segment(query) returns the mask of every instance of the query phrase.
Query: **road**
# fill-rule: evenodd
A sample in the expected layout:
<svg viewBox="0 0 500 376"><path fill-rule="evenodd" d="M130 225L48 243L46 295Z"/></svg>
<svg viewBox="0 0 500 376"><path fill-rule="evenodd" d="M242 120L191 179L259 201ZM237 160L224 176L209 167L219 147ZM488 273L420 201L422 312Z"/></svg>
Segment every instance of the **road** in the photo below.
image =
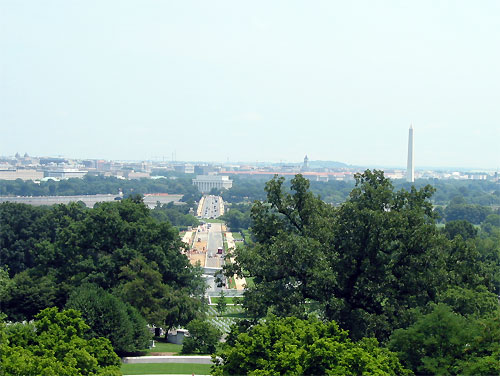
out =
<svg viewBox="0 0 500 376"><path fill-rule="evenodd" d="M222 215L222 198L219 196L215 196L209 195L205 196L202 204L201 215L202 218L216 218Z"/></svg>
<svg viewBox="0 0 500 376"><path fill-rule="evenodd" d="M205 267L222 267L223 263L223 255L217 254L218 248L223 248L222 224L218 223L211 223L208 231L207 254L206 262Z"/></svg>

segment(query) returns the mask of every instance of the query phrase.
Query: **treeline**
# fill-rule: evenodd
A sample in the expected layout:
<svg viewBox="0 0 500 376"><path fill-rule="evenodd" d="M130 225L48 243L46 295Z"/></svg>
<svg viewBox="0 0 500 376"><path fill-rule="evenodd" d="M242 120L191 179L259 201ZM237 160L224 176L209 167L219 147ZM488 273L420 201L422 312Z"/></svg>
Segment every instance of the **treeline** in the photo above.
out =
<svg viewBox="0 0 500 376"><path fill-rule="evenodd" d="M183 201L199 200L201 196L189 177L173 177L157 179L141 179L131 180L119 179L115 177L107 177L86 175L82 179L76 178L58 181L49 180L40 182L39 184L32 181L23 181L19 179L14 181L0 180L0 195L5 196L40 196L59 195L63 196L80 195L109 194L118 194L120 189L125 196L134 194L161 193L180 194L184 195Z"/></svg>
<svg viewBox="0 0 500 376"><path fill-rule="evenodd" d="M192 214L194 212L195 208L188 205L175 205L171 202L167 204L161 204L159 203L152 209L151 214L152 217L162 222L169 222L173 225L181 228L190 227L188 226L194 227L200 224L199 220Z"/></svg>
<svg viewBox="0 0 500 376"><path fill-rule="evenodd" d="M90 328L87 339L102 337L108 338L117 353L133 352L147 347L150 336L146 328L146 324L167 328L186 324L203 313L203 297L205 286L200 270L192 266L182 251L184 246L179 237L178 232L169 222L156 220L138 195L121 201L101 203L90 209L77 204L34 207L26 204L0 203L0 287L1 311L6 314L8 320L17 321L30 320L45 307L53 307L78 310Z"/></svg>
<svg viewBox="0 0 500 376"><path fill-rule="evenodd" d="M424 179L420 179L413 183L409 183L403 180L396 180L392 182L396 190L403 189L410 190L412 185L419 189L430 183L436 190L430 201L435 205L445 206L456 197L462 197L466 203L473 205L490 206L500 206L500 191L497 183L492 181L476 180L452 180L434 179L430 180ZM221 192L224 200L230 203L252 202L256 200L263 201L266 197L264 188L267 180L266 178L245 178L233 176L233 188ZM351 191L354 187L355 181L343 181L331 180L327 182L321 182L310 180L310 190L314 195L319 195L322 200L331 204L338 205L347 200ZM291 183L290 179L286 179L283 185L289 189Z"/></svg>
<svg viewBox="0 0 500 376"><path fill-rule="evenodd" d="M492 216L478 229L466 221L449 221L442 230L436 227L432 201L434 188L430 186L397 191L381 171L367 171L356 176L356 183L347 200L337 207L325 203L310 190L310 182L298 175L287 186L282 178L271 179L266 185L267 200L253 203L251 212L253 244L234 250L234 263L224 267L226 276L237 275L252 279L252 283L245 292L243 304L247 312L257 319L267 316L268 328L256 322L239 326L218 355L224 360L216 368L217 374L245 373L254 367L262 373L302 373L307 365L323 375L328 370L349 374L375 373L394 374L451 374L488 375L500 373L500 309L498 297L500 290L500 222ZM319 335L314 335L316 324L281 320L275 321L274 316L305 320L312 315L326 322L334 321L345 331L341 334L322 329ZM358 343L362 348L357 353L366 359L366 363L340 368L357 356L342 353L355 348ZM311 337L298 339L294 328L311 333ZM280 336L290 338L292 346L280 345Z"/></svg>

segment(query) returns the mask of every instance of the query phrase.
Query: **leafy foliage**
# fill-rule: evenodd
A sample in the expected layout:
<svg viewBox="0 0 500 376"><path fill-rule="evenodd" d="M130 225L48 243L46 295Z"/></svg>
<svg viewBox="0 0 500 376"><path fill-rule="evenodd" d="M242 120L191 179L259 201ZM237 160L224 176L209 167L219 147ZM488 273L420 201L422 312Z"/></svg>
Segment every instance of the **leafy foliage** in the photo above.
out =
<svg viewBox="0 0 500 376"><path fill-rule="evenodd" d="M176 205L172 202L170 203L161 205L159 202L157 205L151 212L152 217L158 220L163 222L167 221L176 226L199 226L199 220L191 214L189 214L189 205Z"/></svg>
<svg viewBox="0 0 500 376"><path fill-rule="evenodd" d="M418 374L453 374L476 375L480 374L491 375L500 373L500 327L499 323L500 311L486 319L478 320L468 320L464 317L455 313L445 304L437 304L429 314L423 316L407 329L397 329L391 337L390 348L397 352L402 362Z"/></svg>
<svg viewBox="0 0 500 376"><path fill-rule="evenodd" d="M90 283L109 291L115 291L144 314L149 321L170 325L185 324L194 318L199 310L204 290L204 285L200 270L191 266L187 258L181 251L184 246L178 235L178 231L167 222L159 222L150 216L150 211L138 196L120 201L97 204L94 209L88 209L77 204L55 206L42 208L25 205L6 203L0 204L0 244L2 256L1 265L8 267L12 282L3 306L10 319L18 320L31 319L38 310L53 305L63 307L72 291L82 285ZM150 276L157 281L148 301L134 299L147 289ZM154 300L157 304L146 307L141 305Z"/></svg>
<svg viewBox="0 0 500 376"><path fill-rule="evenodd" d="M395 354L379 346L377 340L373 338L365 338L358 342L354 342L350 340L346 331L340 329L335 322L324 323L315 319L303 320L293 317L279 319L271 316L267 318L265 322L249 327L234 327L226 343L216 355L221 359L214 358L215 364L212 370L214 375L240 375L244 374L253 375L323 375L327 374L346 375L378 374L391 375L403 375L411 373L402 367Z"/></svg>
<svg viewBox="0 0 500 376"><path fill-rule="evenodd" d="M15 375L109 375L121 375L119 357L113 352L110 342L103 338L84 339L84 334L88 327L81 318L77 311L71 310L60 312L55 308L48 308L39 313L32 324L24 324L20 323L8 325L0 324L0 335L2 340L0 344L0 370L2 374Z"/></svg>
<svg viewBox="0 0 500 376"><path fill-rule="evenodd" d="M89 325L90 329L87 333L87 338L103 337L109 339L115 351L119 354L141 350L147 347L151 336L146 322L137 312L133 307L128 304L123 303L120 299L101 289L92 285L83 285L73 291L66 305L66 308L80 311L85 322Z"/></svg>
<svg viewBox="0 0 500 376"><path fill-rule="evenodd" d="M221 336L221 332L206 321L195 319L190 322L187 326L190 335L184 339L182 350L181 352L184 354L200 353L201 354L210 354L215 352L216 346Z"/></svg>
<svg viewBox="0 0 500 376"><path fill-rule="evenodd" d="M253 278L254 285L245 292L244 306L254 316L264 316L268 310L280 316L292 316L305 317L309 311L315 310L326 319L335 320L349 331L353 339L373 336L385 341L394 329L411 324L414 316L412 309L425 306L452 285L474 289L481 285L492 291L494 284L491 270L476 248L459 238L449 241L436 228L430 199L434 190L429 186L395 192L391 183L380 170L356 175L356 185L347 201L335 209L309 192L309 181L298 175L291 182L291 194L284 191L284 178L275 178L266 184L267 202L255 202L252 209L252 231L255 244L235 250L235 264L224 267L227 277L235 273Z"/></svg>

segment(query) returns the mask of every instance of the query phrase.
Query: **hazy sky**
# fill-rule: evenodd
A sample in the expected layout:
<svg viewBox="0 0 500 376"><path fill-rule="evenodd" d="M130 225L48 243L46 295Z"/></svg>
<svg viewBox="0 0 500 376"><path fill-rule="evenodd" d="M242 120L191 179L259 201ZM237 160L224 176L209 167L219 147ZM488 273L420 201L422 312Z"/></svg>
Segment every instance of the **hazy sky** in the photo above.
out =
<svg viewBox="0 0 500 376"><path fill-rule="evenodd" d="M332 160L361 165L405 166L409 123L415 127L415 166L451 166L497 168L500 164L500 1L438 1L287 1L195 1L177 0L97 1L0 0L0 154L61 155L68 157L119 159L171 159L174 150L178 160L299 162L307 154L311 160Z"/></svg>

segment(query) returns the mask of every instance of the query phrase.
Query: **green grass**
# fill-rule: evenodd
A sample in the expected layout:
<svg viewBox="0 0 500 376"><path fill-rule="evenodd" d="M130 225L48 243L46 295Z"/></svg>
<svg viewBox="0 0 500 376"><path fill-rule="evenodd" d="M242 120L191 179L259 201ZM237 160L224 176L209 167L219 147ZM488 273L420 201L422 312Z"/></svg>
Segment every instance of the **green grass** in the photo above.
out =
<svg viewBox="0 0 500 376"><path fill-rule="evenodd" d="M246 278L245 279L245 280L247 288L249 288L255 286L255 284L253 280L253 277L248 277Z"/></svg>
<svg viewBox="0 0 500 376"><path fill-rule="evenodd" d="M165 352L180 353L181 349L182 349L182 345L175 344L171 343L163 342L164 340L163 338L162 341L157 341L159 340L155 339L155 347L150 349L146 350L147 354L151 353L152 352Z"/></svg>
<svg viewBox="0 0 500 376"><path fill-rule="evenodd" d="M226 304L234 304L233 297L224 297ZM211 301L213 304L217 304L220 299L220 297L211 297Z"/></svg>
<svg viewBox="0 0 500 376"><path fill-rule="evenodd" d="M242 230L242 233L244 237L246 243L250 243L251 242L251 238L250 231L248 230Z"/></svg>
<svg viewBox="0 0 500 376"><path fill-rule="evenodd" d="M140 363L138 364L122 364L121 370L124 375L133 375L156 374L198 374L209 375L210 373L211 365L205 364L197 364L175 363Z"/></svg>
<svg viewBox="0 0 500 376"><path fill-rule="evenodd" d="M243 239L243 237L240 232L232 232L233 239L238 240Z"/></svg>

